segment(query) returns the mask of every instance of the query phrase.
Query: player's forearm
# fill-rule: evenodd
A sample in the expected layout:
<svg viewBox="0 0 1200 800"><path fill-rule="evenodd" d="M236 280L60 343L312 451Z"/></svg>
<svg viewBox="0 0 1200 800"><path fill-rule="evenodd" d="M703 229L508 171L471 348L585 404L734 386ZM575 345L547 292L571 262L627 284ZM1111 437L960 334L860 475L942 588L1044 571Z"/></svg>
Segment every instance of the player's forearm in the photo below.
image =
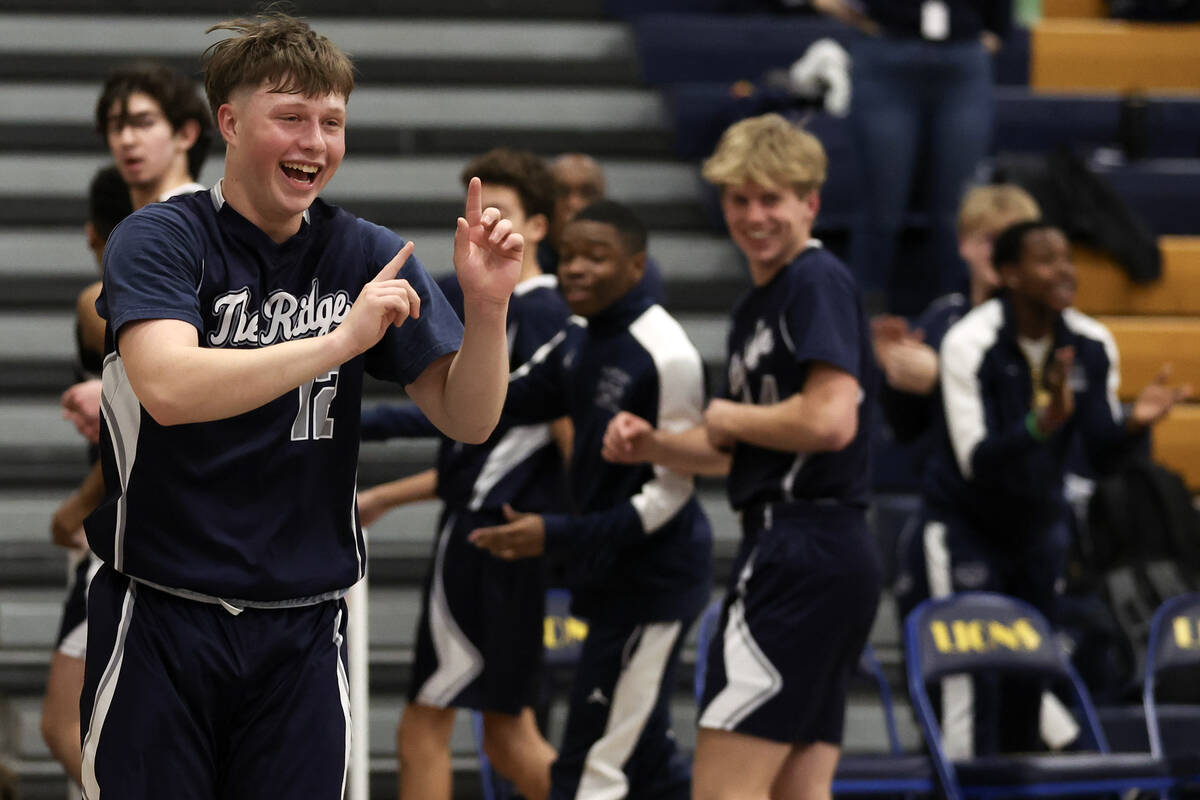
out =
<svg viewBox="0 0 1200 800"><path fill-rule="evenodd" d="M786 452L827 452L840 450L852 441L857 430L857 406L809 397L806 393L798 393L778 403L767 405L737 404L731 409L725 426L734 439L760 447Z"/></svg>
<svg viewBox="0 0 1200 800"><path fill-rule="evenodd" d="M467 306L462 344L449 366L441 394L440 413L427 414L443 433L453 439L469 443L481 443L487 440L499 420L508 386L509 366L506 329L507 305L481 303Z"/></svg>
<svg viewBox="0 0 1200 800"><path fill-rule="evenodd" d="M436 498L437 480L437 472L433 468L422 472L373 487L363 494L370 493L377 502L381 510L388 510L399 506Z"/></svg>
<svg viewBox="0 0 1200 800"><path fill-rule="evenodd" d="M150 327L163 321L135 324L121 334L121 348L130 382L141 404L159 424L166 425L205 422L232 417L258 408L312 379L328 373L358 353L335 332L323 336L289 341L260 348L246 349L201 347L181 341L178 336L161 337Z"/></svg>
<svg viewBox="0 0 1200 800"><path fill-rule="evenodd" d="M675 432L655 431L651 445L651 462L685 475L723 476L728 474L731 461L731 456L714 448L709 440L704 425L699 425L685 431Z"/></svg>

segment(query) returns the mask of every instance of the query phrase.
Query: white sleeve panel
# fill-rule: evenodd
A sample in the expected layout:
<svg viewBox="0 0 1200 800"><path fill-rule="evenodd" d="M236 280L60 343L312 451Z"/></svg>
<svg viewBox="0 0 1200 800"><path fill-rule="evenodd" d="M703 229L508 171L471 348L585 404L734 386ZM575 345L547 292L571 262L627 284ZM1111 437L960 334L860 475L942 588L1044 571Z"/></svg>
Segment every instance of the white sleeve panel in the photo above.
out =
<svg viewBox="0 0 1200 800"><path fill-rule="evenodd" d="M985 411L978 373L986 354L994 343L1003 321L1003 310L999 300L991 300L975 309L950 328L943 340L939 354L941 386L948 434L961 473L966 480L972 477L971 459L975 448L987 435Z"/></svg>
<svg viewBox="0 0 1200 800"><path fill-rule="evenodd" d="M704 397L702 359L678 322L659 306L648 308L630 327L630 332L651 357L658 374L659 396L657 428L669 432L685 431L701 423ZM693 494L694 486L693 478L656 465L653 477L631 501L642 522L644 531L651 533L673 518Z"/></svg>

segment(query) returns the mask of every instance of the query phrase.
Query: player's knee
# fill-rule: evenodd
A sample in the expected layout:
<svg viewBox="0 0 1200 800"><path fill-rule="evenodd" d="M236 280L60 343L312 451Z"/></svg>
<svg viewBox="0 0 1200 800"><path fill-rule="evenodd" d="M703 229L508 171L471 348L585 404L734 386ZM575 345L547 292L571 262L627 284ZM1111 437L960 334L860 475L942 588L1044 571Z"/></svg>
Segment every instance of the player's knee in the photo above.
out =
<svg viewBox="0 0 1200 800"><path fill-rule="evenodd" d="M519 760L525 737L521 726L520 717L488 713L485 717L483 740L484 753L496 769L503 774L509 775Z"/></svg>
<svg viewBox="0 0 1200 800"><path fill-rule="evenodd" d="M453 729L454 713L452 709L439 709L413 704L406 708L397 727L396 738L397 754L401 764L418 764L434 758L444 757L448 754L451 734Z"/></svg>

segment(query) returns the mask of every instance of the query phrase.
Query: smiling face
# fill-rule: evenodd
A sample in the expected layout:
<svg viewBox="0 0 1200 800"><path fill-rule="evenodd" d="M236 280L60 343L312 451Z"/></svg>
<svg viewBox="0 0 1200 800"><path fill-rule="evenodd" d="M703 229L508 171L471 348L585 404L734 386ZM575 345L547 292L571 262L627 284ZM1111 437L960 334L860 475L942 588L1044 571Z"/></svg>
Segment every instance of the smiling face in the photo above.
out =
<svg viewBox="0 0 1200 800"><path fill-rule="evenodd" d="M807 243L819 205L818 193L814 190L801 196L791 187L783 188L763 185L751 181L741 184L724 186L721 195L721 204L725 220L735 244L748 260L753 279L758 285L767 282L779 270L803 250Z"/></svg>
<svg viewBox="0 0 1200 800"><path fill-rule="evenodd" d="M286 239L299 229L301 217L335 173L345 154L346 101L340 94L317 97L271 91L271 85L265 82L256 88L245 87L236 91L218 111L218 124L227 145L225 180L222 187L225 197L237 211L278 241Z"/></svg>
<svg viewBox="0 0 1200 800"><path fill-rule="evenodd" d="M594 220L574 220L567 225L562 234L558 274L560 290L573 313L586 317L603 311L630 291L642 278L645 262L645 252L630 253L622 236L614 225Z"/></svg>
<svg viewBox="0 0 1200 800"><path fill-rule="evenodd" d="M114 102L108 111L106 121L106 141L123 180L132 190L142 190L155 196L172 187L163 185L173 181L181 172L186 183L188 150L195 141L197 131L185 125L179 132L173 130L159 103L145 93L133 92L126 99Z"/></svg>
<svg viewBox="0 0 1200 800"><path fill-rule="evenodd" d="M1021 245L1021 255L1018 263L1002 266L1001 277L1004 284L1014 295L1029 301L1047 310L1060 312L1070 307L1074 302L1076 287L1076 275L1068 241L1062 232L1055 228L1037 228L1024 235Z"/></svg>

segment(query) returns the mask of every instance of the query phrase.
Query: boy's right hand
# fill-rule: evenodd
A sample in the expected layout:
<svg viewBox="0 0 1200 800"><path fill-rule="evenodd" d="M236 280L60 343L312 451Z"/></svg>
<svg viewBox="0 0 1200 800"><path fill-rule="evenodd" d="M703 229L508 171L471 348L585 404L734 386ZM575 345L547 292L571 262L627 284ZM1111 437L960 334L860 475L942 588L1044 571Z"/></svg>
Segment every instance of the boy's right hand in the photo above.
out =
<svg viewBox="0 0 1200 800"><path fill-rule="evenodd" d="M386 264L373 280L364 285L346 317L334 332L347 342L352 358L372 347L381 339L389 326L399 327L409 318L420 318L420 297L407 280L396 277L413 252L414 244L409 240L393 259Z"/></svg>
<svg viewBox="0 0 1200 800"><path fill-rule="evenodd" d="M601 454L604 459L612 463L635 464L651 461L650 452L653 442L655 430L648 421L627 411L621 411L611 419L604 434Z"/></svg>

